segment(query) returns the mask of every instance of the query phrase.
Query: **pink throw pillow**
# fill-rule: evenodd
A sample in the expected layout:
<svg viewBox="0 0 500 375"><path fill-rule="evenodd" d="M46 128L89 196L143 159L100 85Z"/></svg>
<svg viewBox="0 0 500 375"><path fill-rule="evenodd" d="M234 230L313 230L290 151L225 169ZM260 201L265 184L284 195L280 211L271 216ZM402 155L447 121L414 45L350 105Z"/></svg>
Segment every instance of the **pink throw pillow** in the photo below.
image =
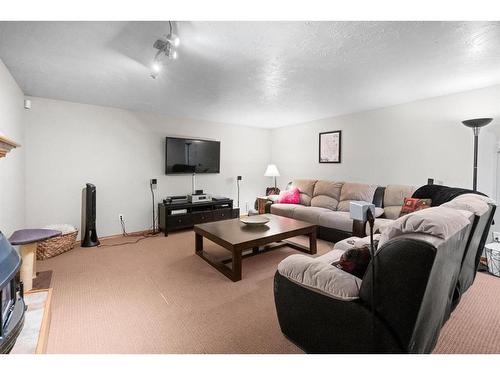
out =
<svg viewBox="0 0 500 375"><path fill-rule="evenodd" d="M298 188L294 187L289 190L285 191L282 191L279 195L277 201L277 203L291 204L298 204L300 201L300 193Z"/></svg>

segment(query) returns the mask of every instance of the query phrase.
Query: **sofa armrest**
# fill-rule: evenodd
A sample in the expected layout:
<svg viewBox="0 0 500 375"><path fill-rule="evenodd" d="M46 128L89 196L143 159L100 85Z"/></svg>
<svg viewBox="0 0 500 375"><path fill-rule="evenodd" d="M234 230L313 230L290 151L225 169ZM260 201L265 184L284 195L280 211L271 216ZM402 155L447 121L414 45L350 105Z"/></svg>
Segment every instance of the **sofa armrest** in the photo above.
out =
<svg viewBox="0 0 500 375"><path fill-rule="evenodd" d="M279 197L279 195L269 195L268 198L268 200L265 205L265 213L271 213L271 208L272 204L276 203Z"/></svg>
<svg viewBox="0 0 500 375"><path fill-rule="evenodd" d="M274 203L278 200L279 196L280 195L275 194L271 195L267 196L267 197L269 200L270 201L273 203Z"/></svg>
<svg viewBox="0 0 500 375"><path fill-rule="evenodd" d="M366 236L365 232L366 234L367 223L359 220L353 220L353 224L352 235L356 237L364 237Z"/></svg>
<svg viewBox="0 0 500 375"><path fill-rule="evenodd" d="M372 317L369 309L361 299L350 301L344 301L336 299L317 293L294 282L276 272L274 279L274 299L279 322L282 332L293 342L308 353L400 353L405 351L397 341L394 335L387 329L382 321L376 318L375 323L377 341L375 347L370 339L372 324Z"/></svg>
<svg viewBox="0 0 500 375"><path fill-rule="evenodd" d="M370 246L371 240L369 235L362 238L356 237L350 237L336 243L333 251L344 252L352 249L366 246ZM381 234L374 234L374 241L379 241Z"/></svg>
<svg viewBox="0 0 500 375"><path fill-rule="evenodd" d="M265 213L271 213L271 207L274 202L270 201L268 202L266 202L265 207Z"/></svg>
<svg viewBox="0 0 500 375"><path fill-rule="evenodd" d="M365 237L369 232L367 222L360 221L358 220L354 220L353 223L353 228L352 232L353 236L360 237ZM375 207L375 219L383 217L384 213L384 209L380 207Z"/></svg>
<svg viewBox="0 0 500 375"><path fill-rule="evenodd" d="M349 273L341 270L329 263L318 260L302 254L294 254L284 259L278 266L278 272L291 281L316 292L338 300L351 301L359 298L359 292L362 280Z"/></svg>
<svg viewBox="0 0 500 375"><path fill-rule="evenodd" d="M270 208L273 203L275 203L278 198L278 195L270 195L268 196L267 197L268 201L265 204L265 213L270 213ZM259 198L257 198L254 203L254 209L258 211L258 204Z"/></svg>

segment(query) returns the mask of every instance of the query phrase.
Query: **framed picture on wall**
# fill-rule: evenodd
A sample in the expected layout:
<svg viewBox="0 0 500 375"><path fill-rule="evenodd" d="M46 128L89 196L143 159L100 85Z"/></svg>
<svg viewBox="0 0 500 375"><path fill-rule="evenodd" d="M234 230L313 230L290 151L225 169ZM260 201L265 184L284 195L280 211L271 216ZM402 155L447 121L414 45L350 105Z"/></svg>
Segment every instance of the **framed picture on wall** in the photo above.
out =
<svg viewBox="0 0 500 375"><path fill-rule="evenodd" d="M341 130L336 131L325 132L319 133L319 163L341 163Z"/></svg>

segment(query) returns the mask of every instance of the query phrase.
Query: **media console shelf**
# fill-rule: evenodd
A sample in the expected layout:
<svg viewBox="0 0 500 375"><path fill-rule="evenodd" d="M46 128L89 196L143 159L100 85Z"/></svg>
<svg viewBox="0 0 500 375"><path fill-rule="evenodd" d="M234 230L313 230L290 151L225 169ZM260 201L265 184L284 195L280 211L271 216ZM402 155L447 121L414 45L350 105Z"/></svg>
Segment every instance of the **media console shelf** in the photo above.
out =
<svg viewBox="0 0 500 375"><path fill-rule="evenodd" d="M158 204L159 220L159 227L166 237L173 230L190 228L197 224L235 218L239 217L239 208L233 208L233 200L228 199L198 203L180 203L166 204L162 203Z"/></svg>

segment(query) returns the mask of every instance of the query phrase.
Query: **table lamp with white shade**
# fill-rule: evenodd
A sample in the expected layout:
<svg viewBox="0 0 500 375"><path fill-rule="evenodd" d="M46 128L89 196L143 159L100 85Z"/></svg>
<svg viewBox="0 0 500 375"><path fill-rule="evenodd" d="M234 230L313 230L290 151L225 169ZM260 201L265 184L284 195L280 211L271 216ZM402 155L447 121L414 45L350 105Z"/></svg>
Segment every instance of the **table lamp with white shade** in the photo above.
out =
<svg viewBox="0 0 500 375"><path fill-rule="evenodd" d="M275 194L279 194L279 190L277 187L277 181L276 177L280 176L279 170L275 164L269 164L266 169L264 176L269 177L274 177L274 188L267 188L266 191L266 195ZM274 192L269 192L272 190Z"/></svg>

